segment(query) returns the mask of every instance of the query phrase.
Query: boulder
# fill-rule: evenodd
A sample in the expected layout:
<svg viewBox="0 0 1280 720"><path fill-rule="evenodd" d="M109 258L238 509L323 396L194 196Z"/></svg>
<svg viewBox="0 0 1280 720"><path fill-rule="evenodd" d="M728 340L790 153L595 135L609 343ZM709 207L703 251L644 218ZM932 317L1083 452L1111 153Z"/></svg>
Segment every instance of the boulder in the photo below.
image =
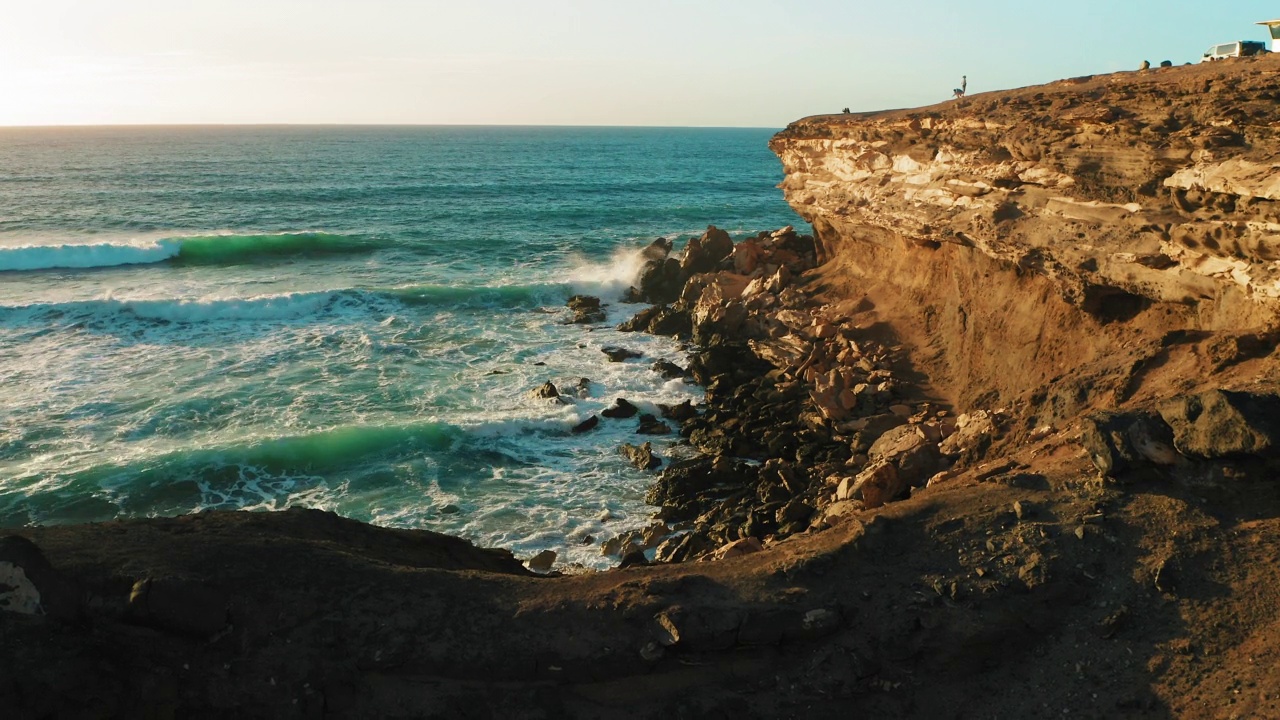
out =
<svg viewBox="0 0 1280 720"><path fill-rule="evenodd" d="M682 378L687 375L687 371L674 363L666 360L657 360L651 368L665 379L673 379Z"/></svg>
<svg viewBox="0 0 1280 720"><path fill-rule="evenodd" d="M652 414L645 413L640 415L637 433L647 435L662 435L671 434L672 430L670 426L658 419Z"/></svg>
<svg viewBox="0 0 1280 720"><path fill-rule="evenodd" d="M588 324L604 322L606 318L606 314L602 308L600 299L598 297L583 295L575 295L570 297L566 304L573 314L570 322L576 324Z"/></svg>
<svg viewBox="0 0 1280 720"><path fill-rule="evenodd" d="M608 357L610 362L622 362L630 359L642 357L642 354L628 349L614 346L602 347L602 352Z"/></svg>
<svg viewBox="0 0 1280 720"><path fill-rule="evenodd" d="M719 548L703 559L722 560L760 552L764 549L760 540L755 537L746 537L731 542Z"/></svg>
<svg viewBox="0 0 1280 720"><path fill-rule="evenodd" d="M612 419L625 419L633 417L639 412L638 408L624 398L617 398L614 405L604 410L600 414L605 417Z"/></svg>
<svg viewBox="0 0 1280 720"><path fill-rule="evenodd" d="M663 417L674 420L681 423L685 421L698 416L698 411L688 399L676 405L658 404L658 407Z"/></svg>
<svg viewBox="0 0 1280 720"><path fill-rule="evenodd" d="M662 459L653 453L651 443L647 442L639 446L628 444L621 445L619 449L621 454L634 466L641 470L652 470L662 465Z"/></svg>
<svg viewBox="0 0 1280 720"><path fill-rule="evenodd" d="M1216 458L1248 454L1272 457L1276 456L1276 444L1280 437L1280 397L1252 393L1215 390L1196 395L1180 397L1165 402L1159 408L1160 415L1172 430L1174 446L1185 455L1202 458Z"/></svg>
<svg viewBox="0 0 1280 720"><path fill-rule="evenodd" d="M526 565L531 570L538 572L546 572L550 570L558 557L556 552L552 550L545 550L535 555L527 561Z"/></svg>
<svg viewBox="0 0 1280 720"><path fill-rule="evenodd" d="M596 428L599 423L599 417L594 414L573 427L571 431L574 434L579 434L587 432Z"/></svg>
<svg viewBox="0 0 1280 720"><path fill-rule="evenodd" d="M560 399L560 394L553 382L547 381L542 385L529 391L527 394L530 398L539 400L552 399Z"/></svg>
<svg viewBox="0 0 1280 720"><path fill-rule="evenodd" d="M930 441L915 425L903 425L887 431L873 443L868 451L868 456L871 462L887 462L896 466L897 479L905 485L920 485L924 483L941 468L941 456L936 445Z"/></svg>
<svg viewBox="0 0 1280 720"><path fill-rule="evenodd" d="M79 595L74 584L53 568L38 546L26 538L18 535L11 535L0 539L0 611L31 615L44 615L63 621L72 621L79 615Z"/></svg>
<svg viewBox="0 0 1280 720"><path fill-rule="evenodd" d="M900 478L894 465L885 461L880 461L873 464L859 474L854 481L851 495L861 497L865 508L870 509L878 508L895 499L909 484Z"/></svg>

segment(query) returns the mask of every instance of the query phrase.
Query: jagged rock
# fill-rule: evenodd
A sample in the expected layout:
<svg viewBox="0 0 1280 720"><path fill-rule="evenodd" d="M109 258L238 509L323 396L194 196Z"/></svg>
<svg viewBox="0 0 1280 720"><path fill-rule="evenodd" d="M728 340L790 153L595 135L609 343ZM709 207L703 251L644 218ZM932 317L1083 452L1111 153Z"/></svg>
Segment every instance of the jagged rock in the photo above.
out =
<svg viewBox="0 0 1280 720"><path fill-rule="evenodd" d="M868 452L871 462L885 462L893 464L896 468L896 480L905 485L922 485L941 468L941 456L936 445L930 442L916 426L904 425L889 430L873 443Z"/></svg>
<svg viewBox="0 0 1280 720"><path fill-rule="evenodd" d="M731 542L721 547L706 558L717 560L722 560L756 553L764 550L763 545L759 539L755 537L746 537Z"/></svg>
<svg viewBox="0 0 1280 720"><path fill-rule="evenodd" d="M628 444L620 445L620 452L632 465L641 470L651 470L661 466L663 460L652 452L651 442L647 442L639 446Z"/></svg>
<svg viewBox="0 0 1280 720"><path fill-rule="evenodd" d="M593 296L575 295L570 297L566 304L573 314L570 322L576 324L587 324L603 322L606 320L606 314L602 308L600 299Z"/></svg>
<svg viewBox="0 0 1280 720"><path fill-rule="evenodd" d="M639 412L638 408L624 398L617 398L613 406L602 411L600 414L604 417L612 419L625 419L633 417Z"/></svg>
<svg viewBox="0 0 1280 720"><path fill-rule="evenodd" d="M527 393L530 398L537 399L560 399L560 394L553 382L547 381L542 385L531 390Z"/></svg>
<svg viewBox="0 0 1280 720"><path fill-rule="evenodd" d="M529 569L538 572L547 572L552 568L558 556L556 552L552 550L545 550L538 553L528 560L526 564Z"/></svg>
<svg viewBox="0 0 1280 720"><path fill-rule="evenodd" d="M651 414L645 413L640 415L637 433L647 435L662 435L669 434L673 431L668 425Z"/></svg>
<svg viewBox="0 0 1280 720"><path fill-rule="evenodd" d="M686 276L713 271L733 250L734 246L728 233L710 225L701 237L690 239L681 262L681 269Z"/></svg>
<svg viewBox="0 0 1280 720"><path fill-rule="evenodd" d="M859 474L854 481L849 496L860 497L867 509L877 508L894 499L908 486L908 482L899 477L897 469L892 463L883 460L875 463Z"/></svg>
<svg viewBox="0 0 1280 720"><path fill-rule="evenodd" d="M623 362L629 359L642 357L642 354L625 348L610 346L602 348L602 352L608 357L610 362Z"/></svg>
<svg viewBox="0 0 1280 720"><path fill-rule="evenodd" d="M593 414L572 428L571 432L574 434L579 434L587 432L596 428L599 423L599 417Z"/></svg>
<svg viewBox="0 0 1280 720"><path fill-rule="evenodd" d="M1276 456L1276 444L1280 436L1280 397L1222 390L1215 390L1198 395L1176 398L1163 403L1159 409L1160 415L1172 429L1174 446L1183 454L1203 458L1218 458L1242 454L1251 454L1269 457Z"/></svg>
<svg viewBox="0 0 1280 720"><path fill-rule="evenodd" d="M999 434L999 428L992 414L981 410L957 417L955 433L945 439L939 449L945 455L954 457L966 454L974 455L983 452Z"/></svg>
<svg viewBox="0 0 1280 720"><path fill-rule="evenodd" d="M617 330L621 332L641 332L646 331L650 324L659 313L666 309L666 306L653 305L638 312L630 318L617 326Z"/></svg>
<svg viewBox="0 0 1280 720"><path fill-rule="evenodd" d="M698 416L698 411L688 399L676 405L658 404L658 407L663 417L682 423L685 421Z"/></svg>
<svg viewBox="0 0 1280 720"><path fill-rule="evenodd" d="M674 363L664 360L657 360L651 368L665 379L673 379L685 377L688 372Z"/></svg>
<svg viewBox="0 0 1280 720"><path fill-rule="evenodd" d="M750 487L756 482L758 470L748 464L723 457L711 458L702 457L674 462L662 472L646 494L646 503L663 508L663 518L669 520L692 519L702 512L699 502L701 495L713 490Z"/></svg>
<svg viewBox="0 0 1280 720"><path fill-rule="evenodd" d="M1095 414L1080 421L1080 442L1089 454L1092 463L1103 475L1118 475L1143 464L1176 465L1185 461L1175 450L1173 432L1159 416L1142 412L1112 412Z"/></svg>

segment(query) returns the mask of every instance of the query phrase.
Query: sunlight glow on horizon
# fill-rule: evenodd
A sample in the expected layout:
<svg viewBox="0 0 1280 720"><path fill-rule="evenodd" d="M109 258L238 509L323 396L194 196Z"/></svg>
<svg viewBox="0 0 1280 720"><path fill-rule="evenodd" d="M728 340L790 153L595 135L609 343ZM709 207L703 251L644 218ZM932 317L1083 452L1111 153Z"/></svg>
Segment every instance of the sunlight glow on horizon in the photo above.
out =
<svg viewBox="0 0 1280 720"><path fill-rule="evenodd" d="M976 0L963 9L939 0L917 0L890 6L858 0L813 0L798 6L775 0L651 0L645 4L571 0L475 0L464 7L436 0L368 0L360 4L331 0L233 0L176 4L150 0L16 2L0 27L0 125L171 124L337 124L781 126L801 117L850 107L858 111L929 104L946 100L962 73L970 76L970 93L1048 82L1068 76L1135 69L1142 60L1194 61L1205 46L1236 39L1264 39L1265 31L1251 24L1279 14L1272 1L1242 0L1226 10L1184 0L1166 3L1159 14L1102 0L1080 0L1071 13L1012 0Z"/></svg>

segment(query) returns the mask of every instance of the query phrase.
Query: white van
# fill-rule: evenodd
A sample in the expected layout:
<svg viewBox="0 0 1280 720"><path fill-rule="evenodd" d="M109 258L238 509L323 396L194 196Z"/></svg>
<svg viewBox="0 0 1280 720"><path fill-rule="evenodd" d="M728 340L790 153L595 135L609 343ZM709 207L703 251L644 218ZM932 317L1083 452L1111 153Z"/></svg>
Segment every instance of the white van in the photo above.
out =
<svg viewBox="0 0 1280 720"><path fill-rule="evenodd" d="M1268 52L1263 42L1253 41L1237 41L1229 43L1221 44L1210 47L1204 54L1200 62L1205 62L1256 55Z"/></svg>

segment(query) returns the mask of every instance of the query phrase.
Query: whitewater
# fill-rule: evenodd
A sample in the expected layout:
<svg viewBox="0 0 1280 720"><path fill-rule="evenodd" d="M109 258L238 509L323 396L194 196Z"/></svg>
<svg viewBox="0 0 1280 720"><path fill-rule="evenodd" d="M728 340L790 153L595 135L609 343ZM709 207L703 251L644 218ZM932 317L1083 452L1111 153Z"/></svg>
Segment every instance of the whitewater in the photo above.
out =
<svg viewBox="0 0 1280 720"><path fill-rule="evenodd" d="M0 527L181 514L210 509L275 510L304 505L375 523L451 533L525 557L552 548L561 568L609 566L599 543L650 521L643 494L653 477L626 464L616 447L653 438L660 454L679 457L678 436L637 437L633 421L605 421L592 433L573 434L573 426L624 397L646 410L702 397L700 388L653 372L657 359L685 365L685 349L671 339L620 333L613 327L641 308L618 301L635 278L638 250L657 236L683 241L713 223L740 235L797 223L776 189L781 170L766 146L770 130L579 128L0 128L0 386ZM580 292L605 300L608 320L595 326L568 325L564 302ZM534 399L527 392L549 380L567 392L568 405ZM601 350L624 346L644 357L615 364Z"/></svg>

